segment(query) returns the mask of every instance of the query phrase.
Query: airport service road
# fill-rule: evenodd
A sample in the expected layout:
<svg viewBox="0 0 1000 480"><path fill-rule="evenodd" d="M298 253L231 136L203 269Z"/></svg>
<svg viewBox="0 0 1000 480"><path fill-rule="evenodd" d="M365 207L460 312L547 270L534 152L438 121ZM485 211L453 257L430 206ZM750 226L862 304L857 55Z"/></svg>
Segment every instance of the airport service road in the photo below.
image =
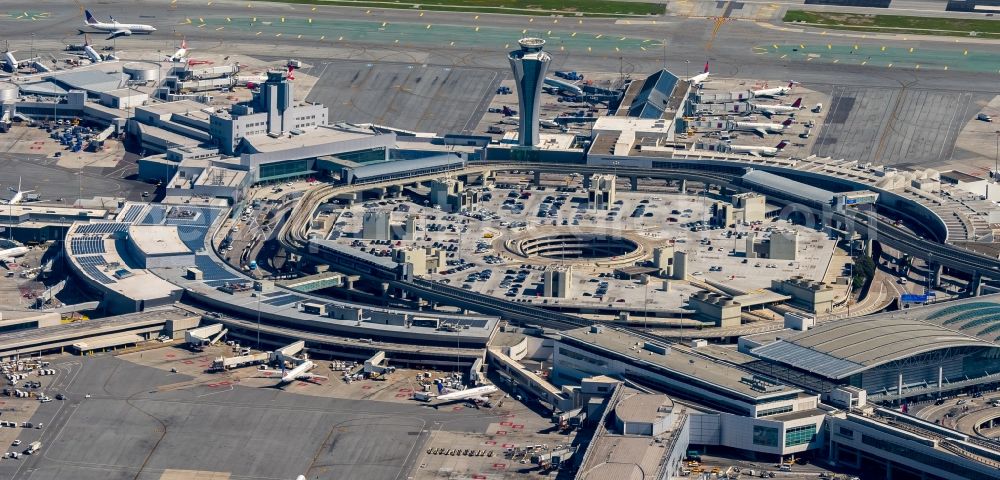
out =
<svg viewBox="0 0 1000 480"><path fill-rule="evenodd" d="M490 411L439 411L410 404L335 399L293 394L269 388L251 388L213 383L194 383L190 377L134 364L112 356L68 357L52 363L62 374L68 401L42 404L31 421L46 423L45 429L20 432L23 445L40 438L43 443L41 454L0 461L0 478L104 480L127 479L157 479L170 470L188 471L188 479L196 472L220 472L232 479L287 479L303 473L310 478L398 479L407 474L431 430L482 432L496 419Z"/></svg>

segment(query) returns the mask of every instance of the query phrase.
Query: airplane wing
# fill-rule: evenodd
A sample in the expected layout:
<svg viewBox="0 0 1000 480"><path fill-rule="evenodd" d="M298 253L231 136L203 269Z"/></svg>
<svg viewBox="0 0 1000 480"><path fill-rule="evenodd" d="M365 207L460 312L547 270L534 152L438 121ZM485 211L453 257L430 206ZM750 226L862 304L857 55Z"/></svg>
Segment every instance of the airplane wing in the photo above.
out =
<svg viewBox="0 0 1000 480"><path fill-rule="evenodd" d="M106 40L110 40L122 36L129 36L133 33L128 29L120 29L114 31L110 33Z"/></svg>
<svg viewBox="0 0 1000 480"><path fill-rule="evenodd" d="M321 381L327 381L328 377L326 376L306 373L298 376L296 380L310 381L314 382Z"/></svg>
<svg viewBox="0 0 1000 480"><path fill-rule="evenodd" d="M759 154L761 153L756 150L750 150L748 153L753 156L756 157L760 157L761 155Z"/></svg>
<svg viewBox="0 0 1000 480"><path fill-rule="evenodd" d="M258 378L279 378L279 379L283 376L282 372L278 370L266 369L258 369L253 377Z"/></svg>
<svg viewBox="0 0 1000 480"><path fill-rule="evenodd" d="M754 128L754 132L763 137L768 135L766 129L757 127L759 128Z"/></svg>

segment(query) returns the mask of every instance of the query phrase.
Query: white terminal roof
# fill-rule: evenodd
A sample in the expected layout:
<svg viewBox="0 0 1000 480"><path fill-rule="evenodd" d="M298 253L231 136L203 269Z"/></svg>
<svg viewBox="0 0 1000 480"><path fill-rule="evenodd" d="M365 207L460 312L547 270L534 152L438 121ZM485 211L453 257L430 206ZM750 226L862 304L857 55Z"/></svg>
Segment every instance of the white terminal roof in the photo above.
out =
<svg viewBox="0 0 1000 480"><path fill-rule="evenodd" d="M650 394L637 393L633 394L626 394L618 404L615 409L616 416L624 422L631 423L654 423L666 416L673 410L673 401L665 395L659 394Z"/></svg>
<svg viewBox="0 0 1000 480"><path fill-rule="evenodd" d="M188 254L194 253L184 243L181 239L176 225L149 225L137 226L133 225L128 228L128 233L132 241L138 249L148 256L158 256Z"/></svg>
<svg viewBox="0 0 1000 480"><path fill-rule="evenodd" d="M617 156L627 156L639 139L651 139L656 142L673 141L675 128L672 121L663 119L649 119L633 117L611 116L602 116L597 118L592 131L592 135L618 136L614 146L613 154Z"/></svg>
<svg viewBox="0 0 1000 480"><path fill-rule="evenodd" d="M827 323L802 333L753 349L753 354L763 358L782 363L832 379L841 379L887 363L946 348L965 347L1000 348L1000 346L927 321L904 317L886 316L862 317Z"/></svg>
<svg viewBox="0 0 1000 480"><path fill-rule="evenodd" d="M294 148L302 148L352 140L367 139L373 137L376 133L362 133L321 126L314 129L304 130L302 134L294 135L287 133L274 137L267 135L257 135L244 138L251 150L260 153L278 152Z"/></svg>

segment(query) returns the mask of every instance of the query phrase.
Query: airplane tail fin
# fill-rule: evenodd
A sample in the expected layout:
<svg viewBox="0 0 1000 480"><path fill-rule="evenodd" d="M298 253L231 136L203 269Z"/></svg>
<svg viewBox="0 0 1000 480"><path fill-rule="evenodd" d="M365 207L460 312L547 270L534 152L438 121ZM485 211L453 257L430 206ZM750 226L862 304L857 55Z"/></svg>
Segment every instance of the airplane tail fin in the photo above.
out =
<svg viewBox="0 0 1000 480"><path fill-rule="evenodd" d="M84 46L88 46L90 45L89 40L89 35L87 34L85 34L85 41Z"/></svg>
<svg viewBox="0 0 1000 480"><path fill-rule="evenodd" d="M295 67L289 65L287 68L288 77L286 77L290 80L294 80L294 73Z"/></svg>
<svg viewBox="0 0 1000 480"><path fill-rule="evenodd" d="M183 49L187 49L186 38L185 36L182 40L180 48Z"/></svg>
<svg viewBox="0 0 1000 480"><path fill-rule="evenodd" d="M706 63L705 62L703 73L709 73L709 63L707 60Z"/></svg>
<svg viewBox="0 0 1000 480"><path fill-rule="evenodd" d="M793 123L791 118L788 118L781 124L782 126L787 127L791 125Z"/></svg>
<svg viewBox="0 0 1000 480"><path fill-rule="evenodd" d="M96 24L97 22L96 18L93 16L89 10L85 10L85 23L88 24Z"/></svg>
<svg viewBox="0 0 1000 480"><path fill-rule="evenodd" d="M796 108L801 108L802 102L802 98L800 97L796 99L796 101L790 106Z"/></svg>
<svg viewBox="0 0 1000 480"><path fill-rule="evenodd" d="M786 140L782 140L775 148L780 151L788 145L788 143Z"/></svg>

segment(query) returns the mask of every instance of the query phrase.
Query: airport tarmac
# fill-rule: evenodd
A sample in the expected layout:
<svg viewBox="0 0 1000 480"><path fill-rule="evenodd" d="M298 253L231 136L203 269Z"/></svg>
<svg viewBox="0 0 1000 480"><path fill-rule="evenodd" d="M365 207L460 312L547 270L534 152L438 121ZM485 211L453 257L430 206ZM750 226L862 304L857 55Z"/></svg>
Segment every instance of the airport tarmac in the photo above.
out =
<svg viewBox="0 0 1000 480"><path fill-rule="evenodd" d="M120 158L114 167L85 167L81 169L69 169L58 166L58 160L45 155L35 154L31 155L4 153L0 152L0 163L5 166L0 172L0 188L17 187L19 180L23 190L33 190L45 203L73 205L79 198L88 199L95 197L121 197L135 201L144 200L140 194L145 191L153 192L155 186L122 177L135 172L135 162L127 156ZM20 129L42 133L46 131L27 127L16 127L6 136L0 136L0 142L6 141L11 134L18 135ZM116 206L109 204L105 208Z"/></svg>
<svg viewBox="0 0 1000 480"><path fill-rule="evenodd" d="M329 61L313 67L309 72L320 77L307 100L325 104L330 110L329 118L334 122L371 123L420 132L470 132L478 122L505 72L492 69L389 63L374 63L354 61Z"/></svg>
<svg viewBox="0 0 1000 480"><path fill-rule="evenodd" d="M938 167L950 161L959 133L968 120L974 118L979 104L992 96L980 95L969 92L950 92L922 89L912 89L907 86L896 88L866 88L838 86L833 89L826 121L813 148L813 154L893 166Z"/></svg>
<svg viewBox="0 0 1000 480"><path fill-rule="evenodd" d="M435 409L415 404L349 400L297 394L269 388L249 388L143 366L112 356L79 357L61 356L53 360L53 367L65 373L61 381L70 400L40 405L31 421L45 423L45 428L21 437L25 444L41 436L43 454L0 461L0 478L64 479L158 479L167 472L188 471L190 475L214 473L232 479L293 478L301 473L310 478L396 479L409 473L431 431L485 432L501 418L515 410L512 404L503 409ZM183 365L192 360L178 354L177 362Z"/></svg>

